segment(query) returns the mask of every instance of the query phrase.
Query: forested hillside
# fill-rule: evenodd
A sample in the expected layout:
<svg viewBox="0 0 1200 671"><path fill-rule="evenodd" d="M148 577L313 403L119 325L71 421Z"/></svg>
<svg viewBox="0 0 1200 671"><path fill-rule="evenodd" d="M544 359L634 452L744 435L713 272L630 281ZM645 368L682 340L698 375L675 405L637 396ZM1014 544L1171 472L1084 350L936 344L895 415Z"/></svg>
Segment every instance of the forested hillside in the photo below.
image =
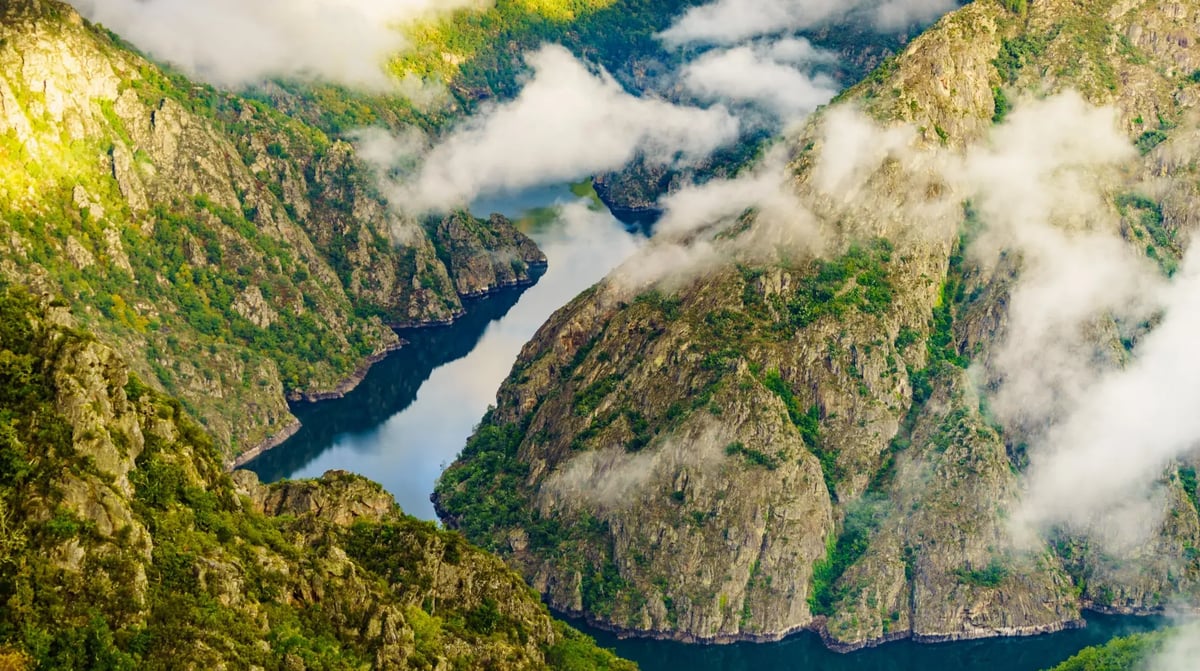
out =
<svg viewBox="0 0 1200 671"><path fill-rule="evenodd" d="M0 33L0 170L0 221L4 227L0 269L9 280L66 298L86 326L120 349L148 383L178 396L218 439L232 458L295 428L284 399L336 395L357 378L367 363L400 343L388 326L445 323L463 312L455 284L474 294L529 281L528 265L545 262L538 249L503 218L451 229L406 215L380 195L372 172L349 144L255 102L188 81L148 63L110 35L88 25L69 7L49 0L4 1ZM485 252L511 256L512 261L494 267L465 261Z"/></svg>
<svg viewBox="0 0 1200 671"><path fill-rule="evenodd" d="M321 480L262 486L250 472L226 473L220 450L177 401L151 390L122 360L121 355L81 329L64 305L7 285L0 289L0 628L0 666L6 669L169 669L192 668L327 669L398 668L633 669L553 618L518 576L496 559L468 545L460 536L405 516L378 485L345 473L331 473Z"/></svg>

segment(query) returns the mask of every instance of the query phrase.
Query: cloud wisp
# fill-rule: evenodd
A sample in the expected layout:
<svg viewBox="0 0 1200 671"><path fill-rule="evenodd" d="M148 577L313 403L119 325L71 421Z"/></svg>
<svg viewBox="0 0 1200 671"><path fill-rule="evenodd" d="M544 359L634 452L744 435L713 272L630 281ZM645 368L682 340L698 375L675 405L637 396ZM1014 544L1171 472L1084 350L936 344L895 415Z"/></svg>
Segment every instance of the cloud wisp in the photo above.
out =
<svg viewBox="0 0 1200 671"><path fill-rule="evenodd" d="M578 179L622 167L638 156L656 164L681 165L700 160L719 147L737 139L740 122L722 105L705 108L675 105L663 100L629 94L607 72L593 72L561 46L546 46L526 57L533 74L516 99L485 109L449 133L426 152L418 170L395 183L390 191L391 200L407 210L419 212L458 207L488 193L519 191L534 186Z"/></svg>
<svg viewBox="0 0 1200 671"><path fill-rule="evenodd" d="M385 58L406 46L399 25L438 13L471 6L483 6L483 0L69 0L84 16L109 28L155 58L171 63L190 75L216 85L235 88L275 77L312 78L372 89L384 89L395 85L384 70Z"/></svg>
<svg viewBox="0 0 1200 671"><path fill-rule="evenodd" d="M660 36L669 45L701 44L722 45L737 44L757 37L778 35L812 28L854 16L871 23L876 29L885 32L900 30L912 25L930 21L957 7L956 0L716 0L712 3L690 9Z"/></svg>
<svg viewBox="0 0 1200 671"><path fill-rule="evenodd" d="M828 75L806 72L806 66L836 62L836 56L813 47L807 40L788 39L773 43L741 46L728 49L710 51L684 66L679 79L684 88L699 98L710 102L723 101L754 104L764 108L784 123L801 120L834 97L842 87Z"/></svg>

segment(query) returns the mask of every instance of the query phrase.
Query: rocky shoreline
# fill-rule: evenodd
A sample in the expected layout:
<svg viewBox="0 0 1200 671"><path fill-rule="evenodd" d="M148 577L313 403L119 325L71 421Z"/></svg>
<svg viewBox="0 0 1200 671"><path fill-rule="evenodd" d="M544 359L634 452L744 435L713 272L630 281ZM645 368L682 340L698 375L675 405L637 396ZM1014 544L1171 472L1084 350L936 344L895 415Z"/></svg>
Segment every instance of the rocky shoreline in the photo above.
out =
<svg viewBox="0 0 1200 671"><path fill-rule="evenodd" d="M528 277L520 278L511 281L501 282L484 290L459 294L461 299L475 300L489 297L510 289L530 287L536 284L549 266L548 262L542 261L527 262Z"/></svg>
<svg viewBox="0 0 1200 671"><path fill-rule="evenodd" d="M401 339L399 342L390 345L366 358L354 372L329 391L319 392L293 392L287 395L289 402L301 402L313 403L328 400L340 399L361 384L372 366L381 361L393 352L400 350L407 343Z"/></svg>
<svg viewBox="0 0 1200 671"><path fill-rule="evenodd" d="M551 607L556 616L586 623L588 627L609 633L621 639L644 639L675 642L691 645L727 645L739 643L775 643L806 632L817 635L826 649L841 654L848 654L906 640L924 645L1006 638L1025 638L1059 633L1087 628L1087 617L1034 627L1018 627L999 629L981 629L977 631L946 634L914 634L910 631L898 632L856 643L843 643L832 637L825 626L825 618L817 617L811 624L770 635L723 635L711 638L704 638L685 633L661 631L636 631L620 628L598 620L582 612L573 612ZM1166 611L1162 609L1117 609L1088 606L1083 611L1101 615L1139 617L1163 616Z"/></svg>
<svg viewBox="0 0 1200 671"><path fill-rule="evenodd" d="M294 417L285 429L274 434L254 447L238 455L233 461L226 464L227 470L231 471L241 468L266 452L278 447L298 433L302 426L301 422Z"/></svg>
<svg viewBox="0 0 1200 671"><path fill-rule="evenodd" d="M355 371L344 379L330 391L305 393L293 392L287 396L290 403L304 402L311 403L342 398L361 384L372 367L403 347L408 343L402 339L366 358ZM227 470L231 471L242 467L263 454L281 445L298 433L302 426L300 420L293 417L291 422L281 431L277 432L248 450L239 454L232 462L227 462Z"/></svg>
<svg viewBox="0 0 1200 671"><path fill-rule="evenodd" d="M360 366L331 390L315 392L292 392L286 397L290 403L316 403L343 398L361 384L373 366L408 344L402 337L399 341L366 358ZM243 467L261 455L283 444L300 430L301 422L294 418L287 426L238 456L232 461L227 463L227 469L231 471ZM548 266L546 262L528 264L532 272L530 277L507 282L481 293L461 296L466 299L482 299L508 289L532 286L538 281ZM424 329L448 326L467 314L463 309L450 319L426 322L404 326L391 325L392 329Z"/></svg>

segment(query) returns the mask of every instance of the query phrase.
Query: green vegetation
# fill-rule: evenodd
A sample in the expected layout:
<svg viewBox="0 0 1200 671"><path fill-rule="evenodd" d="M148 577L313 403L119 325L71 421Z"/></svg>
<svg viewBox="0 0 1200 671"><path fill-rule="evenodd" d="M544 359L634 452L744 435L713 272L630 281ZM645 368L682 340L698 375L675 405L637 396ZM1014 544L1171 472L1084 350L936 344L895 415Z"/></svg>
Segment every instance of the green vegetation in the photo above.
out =
<svg viewBox="0 0 1200 671"><path fill-rule="evenodd" d="M531 522L529 513L525 510L523 492L529 467L516 457L522 434L521 427L510 425L496 426L488 414L461 453L456 464L445 472L437 485L435 499L441 515L453 519L456 527L471 541L489 550L497 550L501 540L491 535L494 530L523 526Z"/></svg>
<svg viewBox="0 0 1200 671"><path fill-rule="evenodd" d="M316 511L268 517L236 489L211 438L187 417L181 403L159 395L131 374L87 333L50 324L37 300L20 288L0 288L0 489L0 659L15 669L170 669L184 667L360 669L375 665L431 669L444 659L457 669L491 668L488 658L540 665L541 656L552 669L634 669L551 617L519 577L454 534L386 509L380 519L363 519L344 529ZM346 474L315 483L289 483L280 487L323 489L321 509L336 507L340 496L356 502L385 496L379 486ZM448 564L487 587L463 593L436 581L435 564ZM408 652L369 632L384 620L398 632L411 628L415 636ZM69 424L60 412L74 402L85 408L78 424ZM132 496L116 482L114 472L127 470ZM103 378L94 380L89 371L93 361L104 361Z"/></svg>
<svg viewBox="0 0 1200 671"><path fill-rule="evenodd" d="M992 120L994 124L1002 124L1011 110L1011 104L1004 91L1001 87L993 87L994 105L994 111Z"/></svg>
<svg viewBox="0 0 1200 671"><path fill-rule="evenodd" d="M831 450L824 449L820 433L820 407L813 405L803 412L793 391L777 370L770 370L765 375L762 381L765 387L778 396L785 405L789 418L799 431L805 443L819 459L825 483L832 499L837 500L836 485L844 476L843 470L837 463L837 455Z"/></svg>
<svg viewBox="0 0 1200 671"><path fill-rule="evenodd" d="M462 10L434 23L414 27L410 32L413 47L393 61L391 69L401 75L410 74L448 82L460 104L472 105L482 97L512 98L519 86L517 74L523 69L522 55L544 43L557 43L617 71L632 58L647 54L666 57L654 34L667 27L674 16L696 2L689 0L500 0L484 11Z"/></svg>
<svg viewBox="0 0 1200 671"><path fill-rule="evenodd" d="M1015 84L1023 68L1039 59L1057 33L1046 35L1036 35L1024 34L1012 39L1006 39L1002 42L1000 51L993 63L1005 84Z"/></svg>
<svg viewBox="0 0 1200 671"><path fill-rule="evenodd" d="M1190 466L1185 466L1178 469L1178 476L1185 493L1194 509L1200 512L1200 495L1198 495L1198 483L1196 469Z"/></svg>
<svg viewBox="0 0 1200 671"><path fill-rule="evenodd" d="M877 529L879 522L879 512L872 502L863 499L847 510L840 534L829 539L826 557L814 564L812 587L808 600L811 612L816 615L833 615L835 607L849 591L848 586L839 583L846 570L861 558L868 549L871 534Z"/></svg>
<svg viewBox="0 0 1200 671"><path fill-rule="evenodd" d="M1055 667L1050 671L1140 671L1145 668L1149 659L1160 650L1167 639L1174 632L1166 631L1117 638L1102 646L1088 647L1067 661Z"/></svg>
<svg viewBox="0 0 1200 671"><path fill-rule="evenodd" d="M756 449L748 448L743 442L734 442L725 447L725 454L728 456L742 456L748 464L765 468L768 470L776 470L782 462L784 457L782 451L773 456Z"/></svg>
<svg viewBox="0 0 1200 671"><path fill-rule="evenodd" d="M1146 247L1147 256L1157 262L1165 275L1172 276L1177 271L1180 257L1174 231L1165 227L1163 213L1159 203L1143 195L1135 193L1126 193L1116 196L1116 204L1119 212L1129 223L1131 231L1136 238L1141 239L1148 236Z"/></svg>
<svg viewBox="0 0 1200 671"><path fill-rule="evenodd" d="M1154 129L1143 132L1136 140L1136 146L1143 155L1150 153L1153 149L1166 140L1168 136L1165 131L1158 129Z"/></svg>
<svg viewBox="0 0 1200 671"><path fill-rule="evenodd" d="M869 314L878 314L890 307L893 299L893 289L887 274L887 265L890 261L893 248L890 242L881 238L873 240L865 246L854 245L840 258L833 260L819 260L815 262L815 272L801 280L801 285L786 304L789 319L787 325L794 329L800 329L824 317L841 318L848 311L854 309Z"/></svg>
<svg viewBox="0 0 1200 671"><path fill-rule="evenodd" d="M589 178L570 185L570 190L572 194L578 198L583 199L588 201L588 208L593 211L602 212L606 210L606 207L600 198L596 190L592 179Z"/></svg>
<svg viewBox="0 0 1200 671"><path fill-rule="evenodd" d="M590 385L575 395L573 408L577 415L587 415L593 412L603 399L615 391L621 379L620 375L613 374L600 379Z"/></svg>
<svg viewBox="0 0 1200 671"><path fill-rule="evenodd" d="M1009 575L1009 570L999 559L993 559L987 566L981 569L973 569L965 567L956 570L955 575L960 583L979 587L992 588L998 587Z"/></svg>

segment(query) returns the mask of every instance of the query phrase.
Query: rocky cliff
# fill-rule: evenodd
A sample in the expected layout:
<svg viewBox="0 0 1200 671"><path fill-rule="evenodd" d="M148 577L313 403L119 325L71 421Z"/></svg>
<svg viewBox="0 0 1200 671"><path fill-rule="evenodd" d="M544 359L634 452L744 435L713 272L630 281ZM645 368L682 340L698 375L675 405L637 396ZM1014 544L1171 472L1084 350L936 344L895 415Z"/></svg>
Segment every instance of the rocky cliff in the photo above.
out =
<svg viewBox="0 0 1200 671"><path fill-rule="evenodd" d="M408 218L379 194L370 171L351 145L257 103L200 85L155 67L103 29L88 25L68 6L51 0L6 0L0 8L0 272L10 280L65 296L85 324L121 352L149 384L178 396L233 456L286 432L294 423L284 397L320 397L338 393L366 362L400 343L388 326L444 323L463 313L456 283L468 293L529 280L512 262L480 275L479 263L463 262L461 270L447 268L423 223ZM471 222L471 235L455 237L456 259L482 257L540 260L532 243L503 220Z"/></svg>
<svg viewBox="0 0 1200 671"><path fill-rule="evenodd" d="M494 214L486 222L463 212L448 215L438 223L432 234L439 257L452 273L456 291L463 296L483 296L504 287L531 283L534 279L530 272L546 268L547 259L544 253L526 236L514 228L512 222L502 215Z"/></svg>
<svg viewBox="0 0 1200 671"><path fill-rule="evenodd" d="M839 100L833 110L855 105L885 127L915 133L918 159L883 153L848 196L831 196L817 173L823 151L838 138L818 132L829 110L792 141L789 190L813 220L824 246L791 243L769 216L749 213L704 240L735 242L705 269L646 290L619 273L560 310L525 349L493 410L437 487L435 500L446 523L507 556L554 606L623 632L687 640L775 639L802 628L817 629L832 647L848 649L899 638L938 641L1051 631L1079 624L1082 608L1148 613L1200 593L1199 528L1192 463L1166 472L1163 522L1146 544L1114 553L1069 535L1041 538L1015 550L1006 530L1021 485L1025 428L997 423L978 387L994 373L995 350L1008 329L1011 292L1022 268L1014 253L986 262L967 252L981 217L929 162L979 144L1017 101L1074 89L1094 104L1112 105L1132 146L1104 204L1115 235L1171 273L1196 220L1194 108L1200 92L1200 6L1193 2L1036 0L1027 4L980 0L945 18ZM1102 365L1121 366L1128 344L1114 324L1100 322L1092 342Z"/></svg>
<svg viewBox="0 0 1200 671"><path fill-rule="evenodd" d="M150 390L124 363L119 353L79 329L66 308L17 288L0 290L0 411L4 419L0 459L0 660L10 669L161 668L318 669L402 668L633 669L554 619L516 573L456 535L405 516L378 485L345 473L329 473L322 480L265 486L247 471L228 476L212 439L187 417L179 403Z"/></svg>

